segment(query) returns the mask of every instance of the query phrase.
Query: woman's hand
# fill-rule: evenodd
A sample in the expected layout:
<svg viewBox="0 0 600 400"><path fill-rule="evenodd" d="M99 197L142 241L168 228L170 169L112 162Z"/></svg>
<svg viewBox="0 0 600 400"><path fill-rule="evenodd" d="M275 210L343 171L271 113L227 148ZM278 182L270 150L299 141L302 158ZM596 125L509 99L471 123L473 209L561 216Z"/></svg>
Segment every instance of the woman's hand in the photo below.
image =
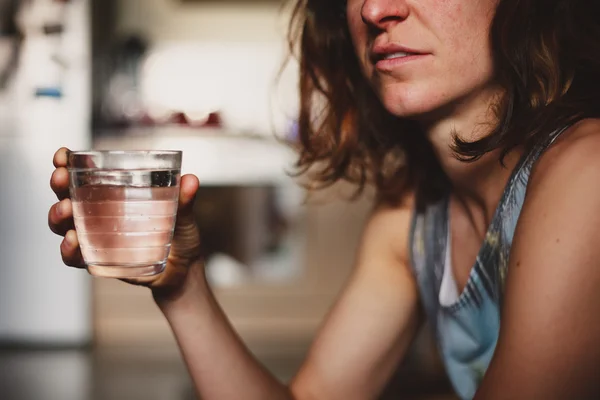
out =
<svg viewBox="0 0 600 400"><path fill-rule="evenodd" d="M157 301L168 301L173 300L182 294L186 281L193 269L194 275L205 279L201 264L200 237L193 213L193 203L199 184L197 177L190 175L181 177L181 184L177 217L172 245L165 271L155 276L123 280L129 283L149 287ZM59 201L50 208L48 216L48 223L51 230L64 238L60 246L63 261L66 265L79 268L85 268L85 264L81 253L77 236L74 227L73 213L71 201L69 197L69 176L66 166L69 149L61 148L55 153L53 162L56 168L52 175L50 184Z"/></svg>

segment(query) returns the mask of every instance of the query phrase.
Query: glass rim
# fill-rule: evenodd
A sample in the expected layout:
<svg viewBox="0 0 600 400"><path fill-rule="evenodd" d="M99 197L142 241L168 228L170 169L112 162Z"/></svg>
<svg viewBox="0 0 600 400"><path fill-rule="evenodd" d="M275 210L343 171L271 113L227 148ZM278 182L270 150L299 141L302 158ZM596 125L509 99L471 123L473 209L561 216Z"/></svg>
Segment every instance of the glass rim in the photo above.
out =
<svg viewBox="0 0 600 400"><path fill-rule="evenodd" d="M83 150L79 151L69 151L67 156L104 155L108 154L115 155L139 155L143 154L150 155L178 155L182 154L182 150Z"/></svg>
<svg viewBox="0 0 600 400"><path fill-rule="evenodd" d="M84 150L82 151L73 151L68 153L67 162L67 167L70 171L97 170L115 169L120 170L143 170L156 168L161 169L165 168L170 169L180 169L184 152L180 150Z"/></svg>

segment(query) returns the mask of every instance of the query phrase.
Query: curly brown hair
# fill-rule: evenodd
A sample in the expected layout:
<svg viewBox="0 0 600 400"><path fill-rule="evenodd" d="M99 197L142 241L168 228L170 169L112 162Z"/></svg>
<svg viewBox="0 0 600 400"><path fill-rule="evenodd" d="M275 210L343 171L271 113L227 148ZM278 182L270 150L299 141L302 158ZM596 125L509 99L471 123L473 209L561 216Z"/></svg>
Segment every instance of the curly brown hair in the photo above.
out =
<svg viewBox="0 0 600 400"><path fill-rule="evenodd" d="M306 173L315 185L323 188L343 179L356 184L359 192L369 183L374 184L380 200L395 202L410 188L429 186L443 178L430 144L414 122L396 117L386 111L362 74L351 41L346 20L344 0L296 0L289 31L290 49L299 51L300 71L299 158L297 165L300 174ZM461 140L456 134L454 149L457 157L467 162L476 160L488 152L501 149L501 161L506 154L517 146L529 148L556 129L586 118L600 118L600 3L583 0L500 0L491 27L491 41L496 78L505 91L503 98L495 107L499 123L487 136L472 142Z"/></svg>

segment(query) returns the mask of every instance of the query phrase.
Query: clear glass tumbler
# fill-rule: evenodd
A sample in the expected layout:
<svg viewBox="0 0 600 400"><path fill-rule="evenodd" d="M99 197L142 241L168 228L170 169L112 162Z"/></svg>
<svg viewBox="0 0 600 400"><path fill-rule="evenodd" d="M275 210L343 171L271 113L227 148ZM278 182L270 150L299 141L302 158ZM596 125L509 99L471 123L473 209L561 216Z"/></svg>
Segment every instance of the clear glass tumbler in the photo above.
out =
<svg viewBox="0 0 600 400"><path fill-rule="evenodd" d="M90 275L117 278L131 278L155 275L164 271L172 240L176 216L180 184L182 151L78 151L69 153L68 166L70 178L70 190L76 231L84 260Z"/></svg>

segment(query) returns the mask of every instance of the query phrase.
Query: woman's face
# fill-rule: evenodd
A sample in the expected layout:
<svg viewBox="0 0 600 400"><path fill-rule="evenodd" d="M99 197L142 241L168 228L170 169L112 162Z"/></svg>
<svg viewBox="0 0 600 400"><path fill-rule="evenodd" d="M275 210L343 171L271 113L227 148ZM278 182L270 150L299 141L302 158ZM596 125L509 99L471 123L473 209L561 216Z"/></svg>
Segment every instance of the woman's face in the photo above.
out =
<svg viewBox="0 0 600 400"><path fill-rule="evenodd" d="M489 37L490 26L499 0L347 0L347 19L355 50L364 73L387 110L398 117L421 118L434 117L438 114L452 113L458 107L487 99L493 91L493 65Z"/></svg>

